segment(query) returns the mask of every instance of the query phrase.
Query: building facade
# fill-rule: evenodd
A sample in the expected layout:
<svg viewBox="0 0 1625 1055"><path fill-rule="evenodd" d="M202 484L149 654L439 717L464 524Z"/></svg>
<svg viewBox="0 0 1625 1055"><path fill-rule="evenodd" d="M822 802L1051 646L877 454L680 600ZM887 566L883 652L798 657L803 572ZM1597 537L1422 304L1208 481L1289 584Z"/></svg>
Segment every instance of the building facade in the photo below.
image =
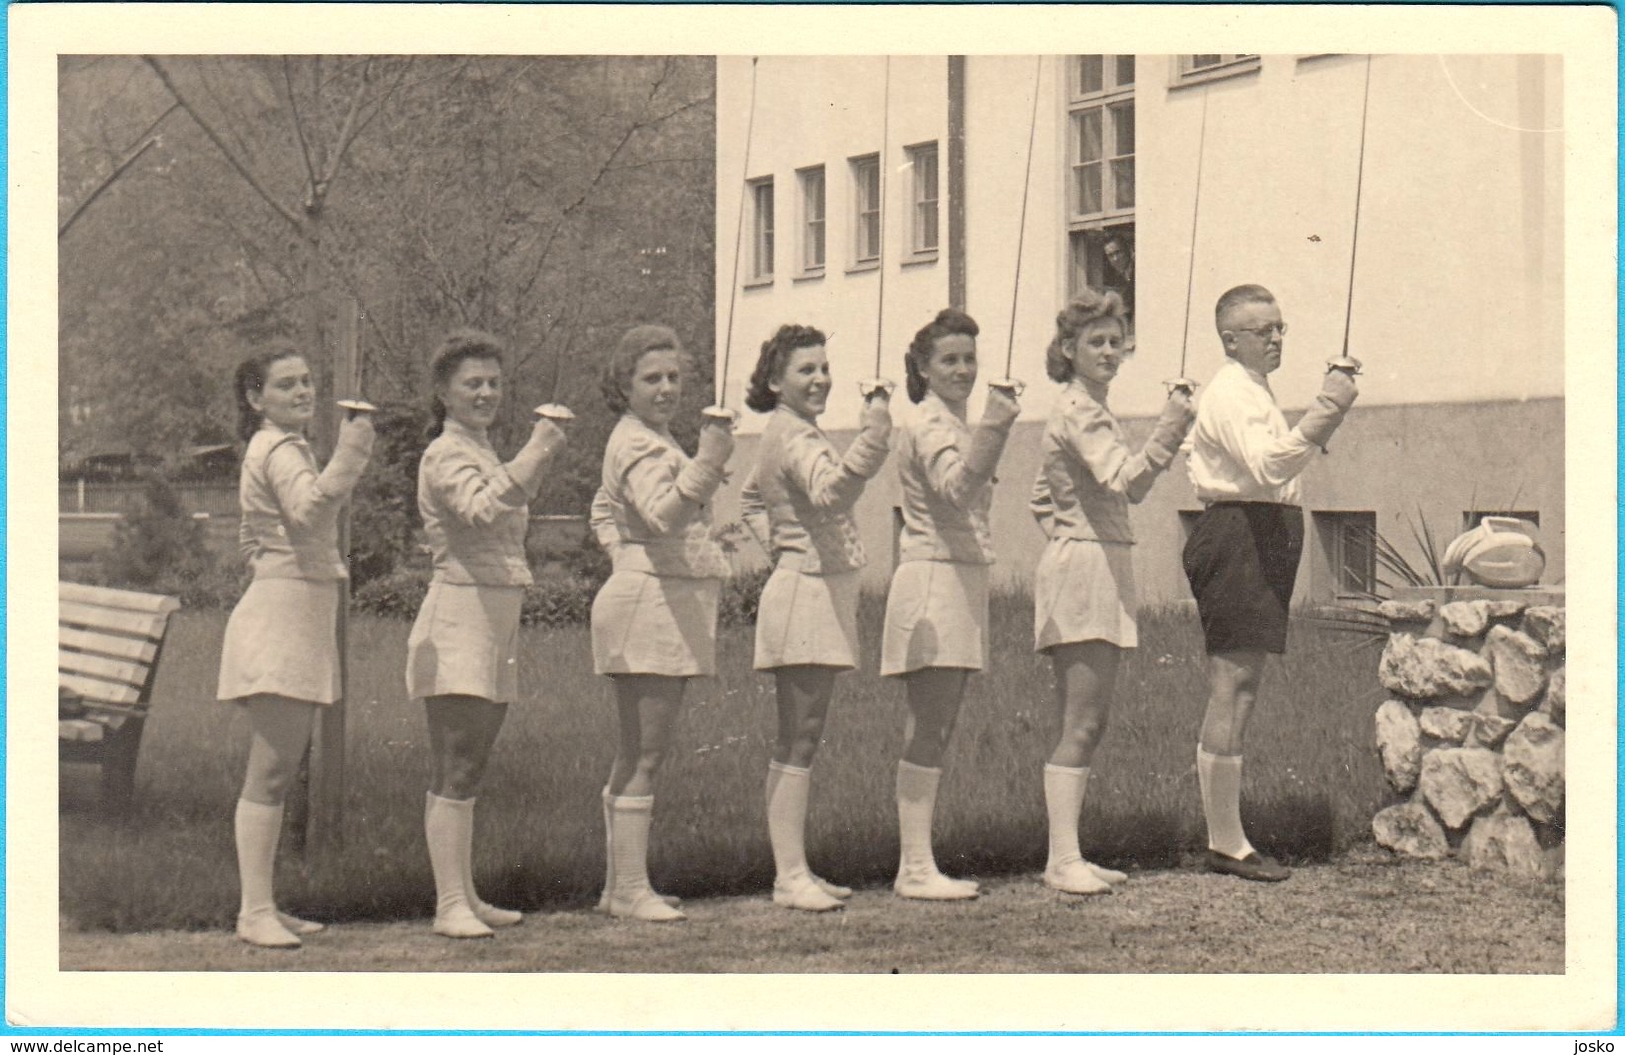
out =
<svg viewBox="0 0 1625 1055"><path fill-rule="evenodd" d="M1043 542L1026 509L1041 430L1059 387L1044 377L1043 360L1056 313L1079 285L1118 289L1132 306L1135 352L1113 384L1111 403L1133 436L1143 436L1166 395L1161 381L1183 373L1202 383L1223 363L1211 308L1225 288L1252 281L1274 290L1291 329L1272 387L1290 421L1315 395L1326 359L1347 351L1365 362L1360 403L1304 481L1312 528L1298 585L1302 600L1326 601L1371 589L1380 574L1370 536L1374 530L1420 566L1424 531L1442 544L1485 512L1514 512L1539 521L1549 584L1564 580L1564 411L1561 60L1555 56L1071 55L1064 56L724 57L717 61L717 370L728 405L738 407L760 343L782 322L811 323L826 331L835 387L822 425L840 442L857 421L859 379L879 373L900 381L909 338L943 306L960 306L977 318L983 379L1008 373L1029 382L995 495L994 525L1003 577L1030 576ZM1197 507L1181 457L1134 514L1141 594L1150 603L1187 597L1177 553ZM875 586L888 575L896 530L897 483L888 466L859 504ZM736 463L748 466L762 418L745 413ZM741 472L720 503L719 516L734 517ZM910 413L899 392L894 418Z"/></svg>

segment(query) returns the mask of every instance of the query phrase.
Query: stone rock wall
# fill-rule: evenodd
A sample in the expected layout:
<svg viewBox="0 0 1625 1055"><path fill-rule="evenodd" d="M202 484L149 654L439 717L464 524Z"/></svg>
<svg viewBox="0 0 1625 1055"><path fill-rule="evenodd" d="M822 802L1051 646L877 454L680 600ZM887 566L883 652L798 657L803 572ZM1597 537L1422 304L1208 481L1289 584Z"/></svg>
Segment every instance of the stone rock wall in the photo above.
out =
<svg viewBox="0 0 1625 1055"><path fill-rule="evenodd" d="M1563 868L1565 695L1565 608L1551 591L1475 590L1468 599L1454 599L1458 592L1440 587L1435 597L1405 596L1381 604L1391 631L1379 665L1379 680L1389 696L1375 716L1376 745L1392 790L1405 798L1377 813L1372 830L1379 844L1404 855L1427 859L1455 856L1475 867L1533 876L1560 876Z"/></svg>

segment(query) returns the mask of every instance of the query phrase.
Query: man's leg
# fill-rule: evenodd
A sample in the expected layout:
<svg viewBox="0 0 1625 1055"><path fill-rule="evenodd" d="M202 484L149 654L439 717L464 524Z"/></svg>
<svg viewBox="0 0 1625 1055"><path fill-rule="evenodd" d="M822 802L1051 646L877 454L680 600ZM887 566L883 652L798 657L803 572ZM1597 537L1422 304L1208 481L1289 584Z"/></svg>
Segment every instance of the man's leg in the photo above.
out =
<svg viewBox="0 0 1625 1055"><path fill-rule="evenodd" d="M1198 773L1209 837L1208 868L1254 880L1281 881L1291 875L1288 870L1256 852L1247 839L1241 823L1239 807L1244 736L1267 658L1264 652L1237 651L1211 654L1209 660L1210 693L1197 752Z"/></svg>

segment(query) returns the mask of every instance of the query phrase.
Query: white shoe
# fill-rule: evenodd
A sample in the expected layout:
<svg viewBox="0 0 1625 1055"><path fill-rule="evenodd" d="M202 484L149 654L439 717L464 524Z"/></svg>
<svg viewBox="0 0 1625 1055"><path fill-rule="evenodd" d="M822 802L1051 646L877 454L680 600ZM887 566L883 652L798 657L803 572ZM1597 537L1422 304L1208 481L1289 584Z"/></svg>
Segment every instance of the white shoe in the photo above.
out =
<svg viewBox="0 0 1625 1055"><path fill-rule="evenodd" d="M1047 866L1044 875L1044 883L1050 887L1065 893L1081 895L1112 893L1112 885L1085 862L1078 858Z"/></svg>
<svg viewBox="0 0 1625 1055"><path fill-rule="evenodd" d="M929 872L905 870L899 873L894 883L894 890L897 895L909 899L946 901L975 899L979 896L979 885L974 881L951 878L934 870Z"/></svg>
<svg viewBox="0 0 1625 1055"><path fill-rule="evenodd" d="M279 910L276 914L278 920L285 929L294 935L301 936L315 934L325 930L325 924L300 918Z"/></svg>
<svg viewBox="0 0 1625 1055"><path fill-rule="evenodd" d="M494 932L490 927L480 920L466 903L459 903L448 907L443 911L437 913L433 925L434 934L457 939L487 938L493 936Z"/></svg>
<svg viewBox="0 0 1625 1055"><path fill-rule="evenodd" d="M274 911L267 911L238 916L236 924L236 935L240 940L259 947L292 949L301 947L301 941L284 926Z"/></svg>
<svg viewBox="0 0 1625 1055"><path fill-rule="evenodd" d="M610 897L607 907L608 913L615 918L632 919L647 922L675 922L687 920L686 915L652 890L647 890L631 898Z"/></svg>
<svg viewBox="0 0 1625 1055"><path fill-rule="evenodd" d="M773 903L781 907L810 912L825 912L845 908L844 902L828 892L810 874L795 879L775 881L772 897Z"/></svg>
<svg viewBox="0 0 1625 1055"><path fill-rule="evenodd" d="M472 911L478 920L490 928L503 928L517 925L523 921L523 914L516 910L497 907L476 899L471 904Z"/></svg>
<svg viewBox="0 0 1625 1055"><path fill-rule="evenodd" d="M833 883L813 874L809 873L813 882L826 894L832 897L844 900L850 898L853 894L852 888Z"/></svg>
<svg viewBox="0 0 1625 1055"><path fill-rule="evenodd" d="M1084 859L1085 866L1101 879L1114 886L1125 883L1128 877L1125 873L1098 865Z"/></svg>
<svg viewBox="0 0 1625 1055"><path fill-rule="evenodd" d="M595 910L602 913L608 913L610 909L611 894L609 888L601 892L600 898L595 906ZM656 897L672 908L681 908L681 899L674 895L668 895L655 892Z"/></svg>

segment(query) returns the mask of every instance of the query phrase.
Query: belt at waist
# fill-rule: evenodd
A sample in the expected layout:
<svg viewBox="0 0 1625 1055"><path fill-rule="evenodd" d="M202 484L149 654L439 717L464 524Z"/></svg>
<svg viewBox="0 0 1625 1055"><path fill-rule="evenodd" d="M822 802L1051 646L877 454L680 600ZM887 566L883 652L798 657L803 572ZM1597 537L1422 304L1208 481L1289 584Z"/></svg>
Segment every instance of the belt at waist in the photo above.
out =
<svg viewBox="0 0 1625 1055"><path fill-rule="evenodd" d="M1257 500L1252 500L1230 499L1232 500L1218 500L1205 503L1204 508L1211 509L1229 507L1256 507L1264 509L1277 509L1302 512L1302 506L1290 503L1280 503Z"/></svg>

